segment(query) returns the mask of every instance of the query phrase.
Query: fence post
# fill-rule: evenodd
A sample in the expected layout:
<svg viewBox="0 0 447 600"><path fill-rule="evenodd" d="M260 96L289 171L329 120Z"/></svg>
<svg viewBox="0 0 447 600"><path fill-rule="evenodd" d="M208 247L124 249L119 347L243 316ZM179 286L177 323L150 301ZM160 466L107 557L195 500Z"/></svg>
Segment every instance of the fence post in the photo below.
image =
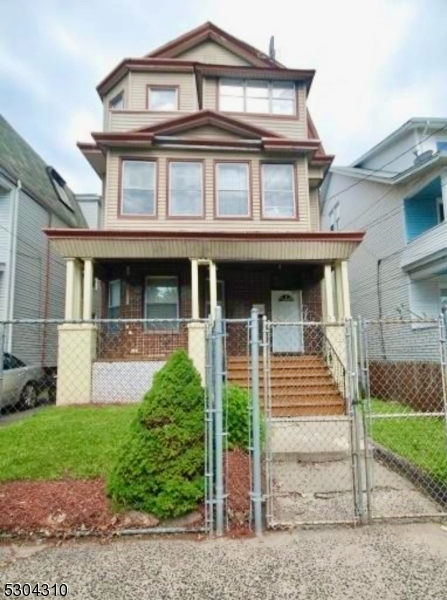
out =
<svg viewBox="0 0 447 600"><path fill-rule="evenodd" d="M260 416L259 393L259 331L258 310L254 307L251 312L250 324L251 370L252 411L253 461L253 483L252 498L255 530L256 536L262 536L262 495L261 472L261 435Z"/></svg>
<svg viewBox="0 0 447 600"><path fill-rule="evenodd" d="M223 363L223 343L222 310L219 305L215 309L214 336L214 394L215 426L214 430L215 444L215 477L216 481L215 486L216 524L216 535L221 536L224 532L224 480L223 457L223 383L224 376Z"/></svg>
<svg viewBox="0 0 447 600"><path fill-rule="evenodd" d="M3 377L4 357L4 353L5 331L5 325L2 323L0 323L0 407L1 405L1 401L3 393Z"/></svg>
<svg viewBox="0 0 447 600"><path fill-rule="evenodd" d="M358 344L360 388L360 396L359 400L361 413L363 431L365 478L366 500L366 514L369 521L372 515L372 506L371 497L373 484L372 471L372 460L369 435L370 433L370 406L367 357L367 353L365 331L365 320L359 315L357 322Z"/></svg>
<svg viewBox="0 0 447 600"><path fill-rule="evenodd" d="M206 395L205 418L205 458L206 472L205 476L206 492L206 526L210 535L214 533L214 420L214 371L213 367L214 345L214 340L211 317L206 324Z"/></svg>
<svg viewBox="0 0 447 600"><path fill-rule="evenodd" d="M446 430L446 440L447 438L447 311L443 314L441 313L439 320L439 331L440 349L441 371L441 380L443 399L444 423Z"/></svg>

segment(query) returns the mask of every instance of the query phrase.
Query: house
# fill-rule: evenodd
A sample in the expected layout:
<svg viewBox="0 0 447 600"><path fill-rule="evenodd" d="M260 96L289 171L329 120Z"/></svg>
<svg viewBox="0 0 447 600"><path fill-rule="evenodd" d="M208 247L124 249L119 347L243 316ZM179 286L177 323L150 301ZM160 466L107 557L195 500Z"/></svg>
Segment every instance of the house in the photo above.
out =
<svg viewBox="0 0 447 600"><path fill-rule="evenodd" d="M140 377L139 365L158 367L175 347L187 347L200 372L204 374L204 324L197 321L212 314L219 303L227 319L247 319L253 305L270 318L283 321L335 319L349 315L349 292L347 282L347 261L362 239L362 233L322 232L319 217L319 189L333 158L326 153L306 107L315 71L288 67L208 22L140 58L124 59L97 87L104 109L104 130L92 133L93 142L77 144L104 184L102 228L97 230L52 229L46 233L67 264L66 319L91 316L91 284L94 276L101 280L104 291L103 317L129 319L179 318L196 320L190 323L115 324L108 327L66 325L60 329L58 403L89 402L101 372L113 369L125 381ZM296 354L305 351L304 342L291 325L290 335L274 336L273 351ZM228 351L234 355L247 353L246 332L228 329ZM67 366L72 349L83 348L75 371ZM332 270L338 283L338 303L334 302ZM321 297L323 279L326 301Z"/></svg>
<svg viewBox="0 0 447 600"><path fill-rule="evenodd" d="M438 318L442 309L447 310L447 119L413 118L348 166L332 167L323 187L322 202L322 223L325 230L338 231L357 229L367 230L365 239L349 260L349 274L353 314L372 319L393 318L413 319L406 343L406 357L422 358L424 345L419 343L429 335L429 329L436 329L436 324L422 321ZM384 355L392 351L393 335L382 341Z"/></svg>
<svg viewBox="0 0 447 600"><path fill-rule="evenodd" d="M65 264L55 249L51 247L43 229L54 228L84 228L86 224L73 194L55 168L47 164L0 114L0 320L9 321L16 319L55 319L64 317L65 293ZM53 325L37 326L14 325L6 327L4 349L26 362L55 367L57 332Z"/></svg>

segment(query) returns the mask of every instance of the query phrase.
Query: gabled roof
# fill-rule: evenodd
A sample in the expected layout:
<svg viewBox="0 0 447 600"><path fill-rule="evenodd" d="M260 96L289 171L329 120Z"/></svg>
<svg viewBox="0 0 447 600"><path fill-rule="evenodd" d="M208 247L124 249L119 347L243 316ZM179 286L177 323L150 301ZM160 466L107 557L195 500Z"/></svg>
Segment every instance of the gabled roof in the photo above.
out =
<svg viewBox="0 0 447 600"><path fill-rule="evenodd" d="M35 151L13 128L0 114L0 170L16 184L20 180L22 189L71 227L87 227L86 223L72 191L66 185L64 188L73 209L72 213L59 198L54 185L51 180L49 172L51 168Z"/></svg>
<svg viewBox="0 0 447 600"><path fill-rule="evenodd" d="M146 55L148 58L173 58L177 57L184 52L202 43L207 40L211 40L229 50L247 61L254 66L265 66L273 68L282 68L283 66L277 61L271 58L264 53L243 41L235 37L208 21L196 28L191 30L158 48Z"/></svg>

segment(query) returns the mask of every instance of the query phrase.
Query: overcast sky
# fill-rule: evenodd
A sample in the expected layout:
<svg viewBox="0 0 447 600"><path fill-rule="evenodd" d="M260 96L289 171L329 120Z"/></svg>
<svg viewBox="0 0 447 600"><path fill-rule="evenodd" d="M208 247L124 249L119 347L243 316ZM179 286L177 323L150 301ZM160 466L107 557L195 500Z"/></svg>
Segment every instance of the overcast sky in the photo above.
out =
<svg viewBox="0 0 447 600"><path fill-rule="evenodd" d="M139 56L208 20L267 53L270 35L275 35L278 60L291 68L315 68L317 72L308 101L313 117L327 151L336 154L338 165L350 162L411 117L447 117L447 0L162 0L0 0L2 31L0 39L0 112L43 157L58 170L76 192L98 192L100 187L98 179L75 145L77 141L92 141L88 132L101 129L101 103L94 88L122 58Z"/></svg>

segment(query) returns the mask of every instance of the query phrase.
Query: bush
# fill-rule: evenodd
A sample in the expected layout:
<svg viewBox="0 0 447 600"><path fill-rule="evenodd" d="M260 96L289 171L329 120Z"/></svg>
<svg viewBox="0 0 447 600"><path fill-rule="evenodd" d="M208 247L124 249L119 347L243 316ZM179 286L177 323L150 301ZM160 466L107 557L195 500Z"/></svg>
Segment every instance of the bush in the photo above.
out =
<svg viewBox="0 0 447 600"><path fill-rule="evenodd" d="M119 457L108 481L108 494L118 506L146 511L160 518L178 517L195 509L203 498L204 446L204 393L199 375L185 351L181 350L174 353L163 368L154 375L153 385L142 401L135 420L131 426L130 433L120 452Z"/></svg>
<svg viewBox="0 0 447 600"><path fill-rule="evenodd" d="M250 397L247 390L236 385L228 385L224 393L224 404L227 408L228 447L230 449L239 448L245 451L248 449L250 441L249 416L249 411Z"/></svg>

